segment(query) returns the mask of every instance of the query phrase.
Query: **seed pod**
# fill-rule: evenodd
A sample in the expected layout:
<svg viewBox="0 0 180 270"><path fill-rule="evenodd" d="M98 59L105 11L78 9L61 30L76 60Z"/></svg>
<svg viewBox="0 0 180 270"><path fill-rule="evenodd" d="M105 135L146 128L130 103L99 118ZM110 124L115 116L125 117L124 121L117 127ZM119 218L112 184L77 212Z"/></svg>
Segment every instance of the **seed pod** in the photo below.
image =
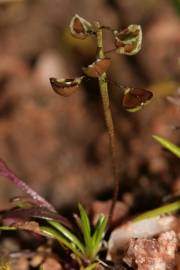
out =
<svg viewBox="0 0 180 270"><path fill-rule="evenodd" d="M71 95L77 91L78 89L79 91L79 85L80 85L82 80L84 76L79 77L74 79L59 79L59 80L55 78L50 78L50 82L53 89L56 93L62 96L67 97Z"/></svg>
<svg viewBox="0 0 180 270"><path fill-rule="evenodd" d="M94 62L86 67L83 67L82 69L85 75L89 77L97 78L103 74L103 73L107 71L111 63L111 59L109 58L100 58L98 59Z"/></svg>
<svg viewBox="0 0 180 270"><path fill-rule="evenodd" d="M75 14L71 20L70 23L69 27L70 27L71 34L75 37L80 39L84 39L88 37L89 35L93 34L93 27L90 22L81 17L77 14Z"/></svg>
<svg viewBox="0 0 180 270"><path fill-rule="evenodd" d="M123 107L128 111L131 112L135 112L139 110L150 101L153 96L152 92L148 90L144 89L136 88L126 88L124 94L122 102Z"/></svg>
<svg viewBox="0 0 180 270"><path fill-rule="evenodd" d="M142 30L140 25L129 25L127 28L121 31L114 30L113 32L114 38L114 42L117 49L116 52L119 54L132 55L137 54L140 50L142 46Z"/></svg>

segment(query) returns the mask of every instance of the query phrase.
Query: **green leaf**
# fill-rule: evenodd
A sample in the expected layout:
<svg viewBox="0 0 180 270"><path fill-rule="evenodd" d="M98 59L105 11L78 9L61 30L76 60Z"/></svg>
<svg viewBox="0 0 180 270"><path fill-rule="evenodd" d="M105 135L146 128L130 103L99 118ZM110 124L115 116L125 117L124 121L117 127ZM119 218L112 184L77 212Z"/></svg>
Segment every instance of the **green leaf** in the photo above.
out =
<svg viewBox="0 0 180 270"><path fill-rule="evenodd" d="M93 244L93 252L95 257L98 252L101 246L101 242L103 239L105 232L105 231L107 224L107 219L104 215L100 215L100 216L96 224L95 229L92 240Z"/></svg>
<svg viewBox="0 0 180 270"><path fill-rule="evenodd" d="M157 141L165 148L171 152L179 158L180 158L180 147L179 147L172 143L168 140L160 136L155 135L151 136Z"/></svg>
<svg viewBox="0 0 180 270"><path fill-rule="evenodd" d="M48 221L49 224L55 228L67 239L75 245L76 245L79 250L83 253L84 253L84 247L83 245L75 235L69 230L59 223L55 221Z"/></svg>
<svg viewBox="0 0 180 270"><path fill-rule="evenodd" d="M89 220L88 215L87 215L85 210L82 206L80 203L78 206L79 207L80 217L80 224L83 235L84 240L85 244L86 255L87 257L91 257L92 247L92 246L91 229Z"/></svg>
<svg viewBox="0 0 180 270"><path fill-rule="evenodd" d="M42 233L43 233L44 236L52 238L57 240L60 244L65 246L65 247L69 249L78 257L82 259L83 257L83 255L81 253L73 243L68 240L63 236L53 229L49 227L41 226L40 228Z"/></svg>
<svg viewBox="0 0 180 270"><path fill-rule="evenodd" d="M89 219L85 210L80 203L78 206L79 207L80 215L81 228L83 235L86 246L90 246L89 245L91 241L91 231Z"/></svg>
<svg viewBox="0 0 180 270"><path fill-rule="evenodd" d="M146 212L136 217L133 221L135 222L150 218L151 218L165 214L168 214L176 211L180 209L180 200L175 202L174 202L163 206Z"/></svg>

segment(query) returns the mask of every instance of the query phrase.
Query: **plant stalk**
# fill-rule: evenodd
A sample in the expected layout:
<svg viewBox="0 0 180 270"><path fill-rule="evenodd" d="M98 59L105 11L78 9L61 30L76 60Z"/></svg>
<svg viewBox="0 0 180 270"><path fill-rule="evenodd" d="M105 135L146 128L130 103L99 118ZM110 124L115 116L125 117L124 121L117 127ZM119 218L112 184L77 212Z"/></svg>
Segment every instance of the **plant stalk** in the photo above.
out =
<svg viewBox="0 0 180 270"><path fill-rule="evenodd" d="M103 110L105 119L105 121L109 136L110 147L112 159L112 164L114 183L114 189L112 201L108 216L108 223L110 224L113 214L116 202L118 197L119 187L119 172L117 164L117 147L115 134L114 127L111 110L110 105L107 80L107 75L105 72L98 78L99 82L99 85L101 96L103 106ZM95 24L97 28L96 36L97 40L97 48L98 52L97 55L97 59L100 58L104 58L103 37L103 31L101 27L100 26L99 22L96 22Z"/></svg>
<svg viewBox="0 0 180 270"><path fill-rule="evenodd" d="M153 217L161 216L167 214L169 214L176 211L180 209L180 200L174 202L173 203L167 204L158 208L151 210L137 216L133 221L134 222L136 222L150 218L155 218Z"/></svg>

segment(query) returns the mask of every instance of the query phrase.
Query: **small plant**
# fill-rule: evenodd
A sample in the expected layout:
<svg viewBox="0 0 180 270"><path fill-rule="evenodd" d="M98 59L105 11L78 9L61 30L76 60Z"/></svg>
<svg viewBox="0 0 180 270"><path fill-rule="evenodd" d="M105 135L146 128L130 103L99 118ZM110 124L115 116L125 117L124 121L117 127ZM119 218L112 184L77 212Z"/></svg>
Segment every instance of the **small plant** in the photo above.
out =
<svg viewBox="0 0 180 270"><path fill-rule="evenodd" d="M101 214L98 219L93 230L92 230L88 216L84 208L79 203L79 216L76 220L80 230L80 236L75 231L74 226L65 218L57 213L55 208L20 179L11 171L3 161L0 161L0 175L6 177L14 183L30 197L20 197L16 198L11 202L15 205L11 209L2 212L0 216L2 225L0 228L2 230L24 230L39 234L49 238L55 239L71 253L71 257L78 263L79 268L88 270L95 269L99 261L99 252L101 249L103 240L107 227L108 222L110 224L118 194L119 188L119 165L117 162L117 152L116 139L110 105L108 86L107 71L111 63L111 59L106 55L113 52L118 54L131 55L135 55L140 51L142 44L142 31L140 25L129 25L125 30L114 30L107 26L103 26L98 22L91 23L78 15L76 15L71 19L70 26L71 33L75 38L84 39L92 36L96 38L97 49L97 53L95 61L86 67L82 68L83 75L73 79L62 79L50 78L50 82L53 89L56 93L62 96L67 97L79 90L79 87L83 80L90 77L98 79L106 125L108 131L112 158L112 162L114 181L114 192L111 207L109 213L108 218ZM121 84L120 87L122 91L122 105L128 112L135 112L139 110L150 101L153 95L152 92L145 89L126 86ZM105 52L103 41L103 30L110 31L113 37L114 43L113 49Z"/></svg>
<svg viewBox="0 0 180 270"><path fill-rule="evenodd" d="M64 247L71 251L73 259L79 263L80 269L94 269L97 264L98 254L102 246L102 241L106 232L107 218L101 213L92 232L90 221L84 208L79 203L79 208L80 216L76 218L81 233L80 237L77 237L72 225L67 219L57 213L53 206L50 204L20 179L11 171L3 161L0 161L0 175L6 177L13 182L27 194L32 197L17 197L11 201L16 206L2 213L1 214L1 225L0 230L25 230L57 240Z"/></svg>
<svg viewBox="0 0 180 270"><path fill-rule="evenodd" d="M108 26L104 26L97 22L89 22L83 18L76 14L72 18L69 26L71 34L76 38L81 39L85 39L91 36L96 38L97 50L96 59L92 64L82 68L83 75L73 79L64 79L50 78L50 82L53 89L56 93L62 96L67 97L79 90L79 87L83 80L87 78L93 78L98 79L106 126L108 131L112 160L113 175L114 181L114 193L108 219L110 224L116 201L118 197L119 185L119 165L117 159L117 146L114 125L110 105L107 72L111 63L111 58L107 57L108 54L114 52L118 54L128 55L129 56L137 54L141 50L142 44L142 30L140 25L131 24L125 30L114 30ZM150 101L153 95L152 92L145 89L124 86L121 83L120 87L123 94L122 101L122 105L128 112L135 112L139 110ZM112 34L114 42L113 44L114 48L106 52L104 49L103 30L107 30Z"/></svg>
<svg viewBox="0 0 180 270"><path fill-rule="evenodd" d="M85 269L93 269L97 266L98 253L102 246L102 241L104 236L107 223L107 220L104 215L100 215L94 229L94 232L92 233L89 219L86 212L83 207L79 204L80 217L77 221L83 236L83 240L77 238L75 234L74 234L68 229L59 223L55 221L48 221L51 227L48 226L44 227L44 226L40 228L42 232L46 235L51 237L57 240L62 244L73 252L73 256L79 263L81 269L84 269L84 264L88 267Z"/></svg>

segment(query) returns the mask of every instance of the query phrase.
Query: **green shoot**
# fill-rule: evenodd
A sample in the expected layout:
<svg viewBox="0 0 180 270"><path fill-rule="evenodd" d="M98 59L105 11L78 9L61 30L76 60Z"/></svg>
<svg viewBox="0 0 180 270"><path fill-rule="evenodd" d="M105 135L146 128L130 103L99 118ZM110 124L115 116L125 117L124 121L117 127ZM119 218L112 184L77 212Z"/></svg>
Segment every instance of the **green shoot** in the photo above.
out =
<svg viewBox="0 0 180 270"><path fill-rule="evenodd" d="M89 219L86 212L84 208L79 204L80 220L80 225L83 236L84 239L86 252L88 257L91 257L91 250L93 249L92 244L91 235L91 231Z"/></svg>
<svg viewBox="0 0 180 270"><path fill-rule="evenodd" d="M59 223L55 221L49 221L48 223L59 232L62 234L62 238L63 237L69 241L73 243L73 245L77 247L77 249L78 249L83 253L85 248L84 247L84 246L80 241L70 230L65 228L64 226Z"/></svg>
<svg viewBox="0 0 180 270"><path fill-rule="evenodd" d="M80 220L80 226L83 238L83 241L79 239L68 229L66 227L55 221L47 221L48 223L51 227L47 226L48 227L40 227L43 234L48 236L57 240L63 245L67 248L71 250L82 262L83 265L83 261L87 262L88 261L92 262L97 259L97 255L101 247L103 238L104 236L107 223L107 219L104 215L100 215L97 222L95 226L94 232L92 235L91 231L90 222L86 212L84 208L79 204Z"/></svg>
<svg viewBox="0 0 180 270"><path fill-rule="evenodd" d="M87 214L84 208L79 203L79 210L80 214L79 218L80 226L82 237L78 238L72 231L63 225L59 222L54 220L48 220L42 217L40 219L45 221L47 223L43 226L39 225L39 231L38 233L44 236L57 240L61 245L67 249L72 252L74 258L79 262L81 270L90 270L95 268L98 262L98 253L101 248L107 224L107 218L101 214L98 219L94 229L93 234L92 232L89 219ZM18 228L18 224L13 226L0 226L0 230L18 230L23 228ZM33 231L33 227L31 227L27 230Z"/></svg>
<svg viewBox="0 0 180 270"><path fill-rule="evenodd" d="M44 235L57 240L61 245L72 251L74 255L75 255L79 258L82 259L82 255L78 248L75 244L76 243L72 242L62 235L57 231L47 226L48 227L43 226L39 228L41 228L41 231Z"/></svg>
<svg viewBox="0 0 180 270"><path fill-rule="evenodd" d="M154 135L153 134L153 138L157 141L165 148L171 152L179 158L180 158L180 147L179 147L172 143L168 140L160 136Z"/></svg>
<svg viewBox="0 0 180 270"><path fill-rule="evenodd" d="M163 206L146 212L137 216L133 221L136 222L146 219L147 219L159 216L166 214L169 214L176 211L180 209L180 200L177 201Z"/></svg>

